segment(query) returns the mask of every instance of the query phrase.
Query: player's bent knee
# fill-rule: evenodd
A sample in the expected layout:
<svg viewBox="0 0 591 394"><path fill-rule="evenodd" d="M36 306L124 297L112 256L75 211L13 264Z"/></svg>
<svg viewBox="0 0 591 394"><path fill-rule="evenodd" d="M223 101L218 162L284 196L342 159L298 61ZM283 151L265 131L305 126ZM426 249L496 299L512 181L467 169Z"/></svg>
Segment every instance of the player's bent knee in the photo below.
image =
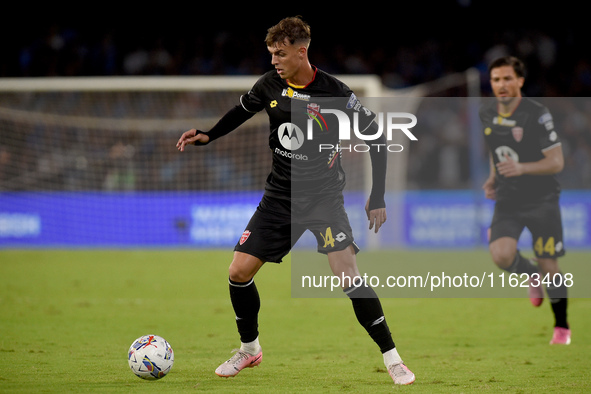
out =
<svg viewBox="0 0 591 394"><path fill-rule="evenodd" d="M503 237L494 241L489 245L489 249L493 262L499 267L504 269L509 267L514 262L517 251L517 242L513 238L507 237Z"/></svg>
<svg viewBox="0 0 591 394"><path fill-rule="evenodd" d="M231 281L243 283L250 281L259 270L263 263L262 261L252 256L240 254L235 255L233 260L229 267L229 277Z"/></svg>
<svg viewBox="0 0 591 394"><path fill-rule="evenodd" d="M493 255L493 262L500 268L505 269L511 266L511 265L515 258L515 255L499 254L495 255Z"/></svg>
<svg viewBox="0 0 591 394"><path fill-rule="evenodd" d="M236 264L231 264L228 271L229 271L229 277L232 281L241 283L250 281L251 278L252 280L252 275L248 272L247 272L239 266L235 265Z"/></svg>
<svg viewBox="0 0 591 394"><path fill-rule="evenodd" d="M491 248L490 253L493 261L498 267L503 268L508 268L514 262L515 258L516 251L509 250L500 248Z"/></svg>

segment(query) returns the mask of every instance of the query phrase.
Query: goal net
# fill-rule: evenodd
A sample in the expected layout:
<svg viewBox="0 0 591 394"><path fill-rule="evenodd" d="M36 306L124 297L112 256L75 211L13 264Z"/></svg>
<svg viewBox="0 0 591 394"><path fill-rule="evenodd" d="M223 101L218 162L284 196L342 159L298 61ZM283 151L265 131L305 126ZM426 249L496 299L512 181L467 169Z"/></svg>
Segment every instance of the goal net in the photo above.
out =
<svg viewBox="0 0 591 394"><path fill-rule="evenodd" d="M182 154L174 147L182 132L192 128L208 129L230 108L238 103L239 96L249 90L257 79L253 76L219 77L202 77L27 78L0 80L0 247L27 246L142 246L200 246L213 247L233 245L259 201L272 162L268 146L268 121L265 113L260 113L229 135L203 149L192 147ZM437 90L448 90L467 85L465 74L461 74L453 81L440 81L438 87L424 86L402 91L389 90L374 76L340 76L360 97L400 97L410 113L419 102L415 99ZM404 154L390 156L389 164L392 175L389 190L403 190L407 187L408 157ZM369 161L349 165L343 161L353 189L367 190Z"/></svg>

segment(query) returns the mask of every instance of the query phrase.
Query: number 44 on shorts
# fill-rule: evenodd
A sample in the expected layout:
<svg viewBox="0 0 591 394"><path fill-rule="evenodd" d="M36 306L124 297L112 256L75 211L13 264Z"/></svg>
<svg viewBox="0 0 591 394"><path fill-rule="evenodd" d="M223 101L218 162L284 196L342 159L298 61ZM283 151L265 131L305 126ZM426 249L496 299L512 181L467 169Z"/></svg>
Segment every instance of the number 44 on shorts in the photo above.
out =
<svg viewBox="0 0 591 394"><path fill-rule="evenodd" d="M534 250L538 256L546 255L553 256L562 249L562 242L555 243L554 237L550 237L544 242L543 237L538 237L534 244Z"/></svg>

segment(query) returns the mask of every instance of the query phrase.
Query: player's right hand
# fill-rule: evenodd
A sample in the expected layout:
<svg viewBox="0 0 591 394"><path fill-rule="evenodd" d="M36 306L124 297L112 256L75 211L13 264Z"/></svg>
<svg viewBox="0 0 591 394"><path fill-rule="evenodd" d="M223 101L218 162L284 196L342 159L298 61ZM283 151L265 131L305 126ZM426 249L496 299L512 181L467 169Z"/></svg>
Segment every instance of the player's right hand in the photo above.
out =
<svg viewBox="0 0 591 394"><path fill-rule="evenodd" d="M202 132L195 129L192 129L182 134L176 145L177 149L182 152L185 146L189 144L205 144L209 142L209 136Z"/></svg>
<svg viewBox="0 0 591 394"><path fill-rule="evenodd" d="M370 200L368 199L365 206L365 210L369 221L369 230L375 228L374 232L377 233L382 225L386 222L387 218L386 208L378 208L370 210L369 207Z"/></svg>
<svg viewBox="0 0 591 394"><path fill-rule="evenodd" d="M482 187L484 191L485 194L485 198L489 199L494 200L496 199L496 195L495 178L493 177L494 178L489 178L487 179Z"/></svg>

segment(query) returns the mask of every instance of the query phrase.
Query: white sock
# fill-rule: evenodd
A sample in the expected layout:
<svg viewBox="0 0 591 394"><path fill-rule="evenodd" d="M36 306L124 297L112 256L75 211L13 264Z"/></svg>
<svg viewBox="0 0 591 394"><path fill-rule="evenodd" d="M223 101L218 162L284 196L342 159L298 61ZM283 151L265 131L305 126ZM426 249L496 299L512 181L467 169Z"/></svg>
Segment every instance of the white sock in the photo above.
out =
<svg viewBox="0 0 591 394"><path fill-rule="evenodd" d="M241 345L240 349L245 352L249 353L251 355L256 355L261 351L261 347L259 343L258 336L254 341L247 343L241 343Z"/></svg>
<svg viewBox="0 0 591 394"><path fill-rule="evenodd" d="M389 367L390 365L397 364L402 362L402 360L398 353L396 348L394 348L384 353L383 354L384 363L386 367Z"/></svg>

